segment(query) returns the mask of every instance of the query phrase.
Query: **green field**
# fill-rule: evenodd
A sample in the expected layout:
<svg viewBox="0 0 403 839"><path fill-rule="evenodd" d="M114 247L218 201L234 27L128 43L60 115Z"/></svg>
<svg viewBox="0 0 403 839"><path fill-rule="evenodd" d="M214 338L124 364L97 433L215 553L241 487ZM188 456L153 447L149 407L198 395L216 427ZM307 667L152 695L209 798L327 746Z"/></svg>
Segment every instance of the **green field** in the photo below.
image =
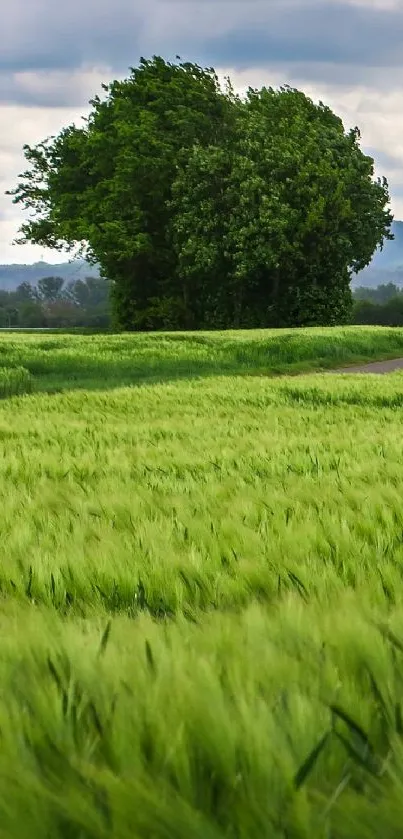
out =
<svg viewBox="0 0 403 839"><path fill-rule="evenodd" d="M403 355L403 330L354 328L335 330L105 336L0 335L0 833L1 839L304 839L342 839L403 836L403 373L385 376L287 375L365 360Z"/></svg>

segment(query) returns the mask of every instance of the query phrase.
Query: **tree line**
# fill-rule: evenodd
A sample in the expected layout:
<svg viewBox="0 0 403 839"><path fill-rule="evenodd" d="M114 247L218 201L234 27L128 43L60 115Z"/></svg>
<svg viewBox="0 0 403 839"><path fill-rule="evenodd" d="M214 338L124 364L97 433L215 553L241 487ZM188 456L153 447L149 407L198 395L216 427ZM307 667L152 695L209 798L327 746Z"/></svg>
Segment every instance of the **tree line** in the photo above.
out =
<svg viewBox="0 0 403 839"><path fill-rule="evenodd" d="M364 287L359 287L353 291L353 296L354 302L352 319L353 323L358 324L389 326L403 326L403 289L397 286L393 283L382 284L374 288Z"/></svg>
<svg viewBox="0 0 403 839"><path fill-rule="evenodd" d="M112 328L111 283L101 279L90 277L65 283L61 277L50 276L40 279L36 286L24 281L13 291L0 290L0 327L51 328ZM356 324L403 326L403 289L392 282L372 288L363 286L353 290L353 306L350 322Z"/></svg>
<svg viewBox="0 0 403 839"><path fill-rule="evenodd" d="M49 276L39 280L36 286L23 282L13 291L0 290L0 327L53 328L91 327L96 328L108 328L111 323L110 281L91 277L71 281L65 284L62 278L55 276Z"/></svg>
<svg viewBox="0 0 403 839"><path fill-rule="evenodd" d="M28 166L10 196L31 214L18 241L77 252L100 266L102 276L111 281L114 324L121 329L182 329L316 325L349 322L352 313L351 276L368 265L376 248L392 237L387 181L374 176L374 160L361 151L359 128L346 131L340 118L321 102L316 104L300 91L289 87L249 89L243 98L235 94L229 78L222 86L214 69L187 62L170 63L158 56L150 60L142 59L127 79L103 86L104 98L96 96L90 103L92 110L81 127L71 125L37 145L23 147Z"/></svg>

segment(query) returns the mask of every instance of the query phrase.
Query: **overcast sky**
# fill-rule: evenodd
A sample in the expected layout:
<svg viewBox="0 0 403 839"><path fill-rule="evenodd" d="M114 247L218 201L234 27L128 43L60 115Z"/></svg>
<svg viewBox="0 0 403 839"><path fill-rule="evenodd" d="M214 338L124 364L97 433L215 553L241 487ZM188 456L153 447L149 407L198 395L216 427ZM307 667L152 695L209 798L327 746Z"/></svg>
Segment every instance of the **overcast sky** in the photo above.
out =
<svg viewBox="0 0 403 839"><path fill-rule="evenodd" d="M216 68L219 74L230 75L237 90L251 86L290 84L329 104L343 119L346 127L360 126L363 148L375 158L378 174L388 177L395 216L403 220L403 0L71 0L60 4L52 0L13 0L2 7L0 65L0 262L61 261L67 257L35 247L11 245L23 216L3 191L15 185L18 173L24 168L22 144L38 142L86 114L90 97L101 92L100 84L122 76L143 57L159 54L172 61L176 55Z"/></svg>

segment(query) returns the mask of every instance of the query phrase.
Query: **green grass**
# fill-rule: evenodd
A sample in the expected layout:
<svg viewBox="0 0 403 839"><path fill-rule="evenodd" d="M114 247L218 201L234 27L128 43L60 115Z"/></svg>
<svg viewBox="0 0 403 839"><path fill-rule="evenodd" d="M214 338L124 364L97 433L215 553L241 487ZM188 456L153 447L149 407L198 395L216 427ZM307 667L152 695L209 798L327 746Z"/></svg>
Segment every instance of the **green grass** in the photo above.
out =
<svg viewBox="0 0 403 839"><path fill-rule="evenodd" d="M0 402L0 839L7 839L276 839L399 837L403 820L403 437L402 433L403 373L367 377L322 375L269 377L278 374L403 354L402 330L360 329L182 335L78 336L0 335L0 379L32 391Z"/></svg>
<svg viewBox="0 0 403 839"><path fill-rule="evenodd" d="M73 388L91 390L149 383L171 382L185 378L204 378L217 375L275 375L307 372L403 355L403 330L364 326L340 329L270 330L206 333L162 333L111 335L83 335L56 333L0 333L0 367L24 367L34 376L38 390L51 392Z"/></svg>
<svg viewBox="0 0 403 839"><path fill-rule="evenodd" d="M32 391L33 380L28 370L23 367L0 367L0 399L20 394L28 393Z"/></svg>

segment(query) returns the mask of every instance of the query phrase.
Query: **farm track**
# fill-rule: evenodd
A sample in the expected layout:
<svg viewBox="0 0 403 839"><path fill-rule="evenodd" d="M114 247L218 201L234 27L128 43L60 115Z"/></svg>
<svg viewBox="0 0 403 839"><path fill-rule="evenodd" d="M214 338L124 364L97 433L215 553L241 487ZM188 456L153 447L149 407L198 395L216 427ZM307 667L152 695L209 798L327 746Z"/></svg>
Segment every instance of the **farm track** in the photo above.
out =
<svg viewBox="0 0 403 839"><path fill-rule="evenodd" d="M352 366L335 369L331 371L332 373L347 374L386 374L403 368L403 358L396 358L387 360Z"/></svg>

